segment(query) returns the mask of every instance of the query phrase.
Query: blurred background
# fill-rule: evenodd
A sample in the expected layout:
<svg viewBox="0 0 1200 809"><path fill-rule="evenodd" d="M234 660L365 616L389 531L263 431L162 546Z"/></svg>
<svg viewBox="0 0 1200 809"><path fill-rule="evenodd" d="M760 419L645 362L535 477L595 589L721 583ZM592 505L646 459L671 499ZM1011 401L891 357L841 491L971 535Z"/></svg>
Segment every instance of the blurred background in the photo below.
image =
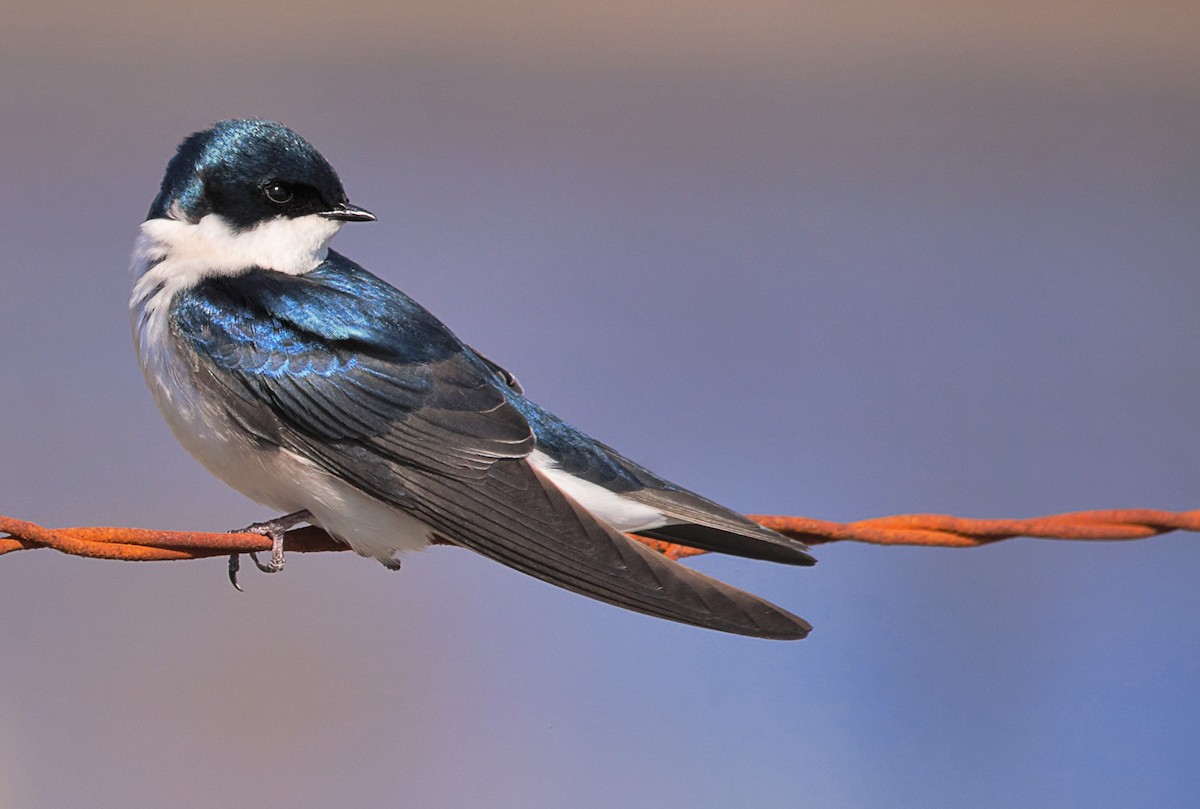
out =
<svg viewBox="0 0 1200 809"><path fill-rule="evenodd" d="M1191 2L576 2L115 2L10 4L0 13L0 234L0 512L53 525L105 524L222 531L271 515L214 480L175 443L144 387L128 336L129 251L170 155L183 136L223 117L264 116L293 125L337 166L353 201L379 214L379 224L346 228L334 246L422 301L463 337L515 372L536 400L660 473L740 510L846 520L915 510L1005 518L1096 507L1199 508L1200 6ZM629 614L550 587L455 548L410 556L399 574L349 554L292 557L282 576L244 575L244 595L227 585L223 560L135 565L29 551L0 559L0 806L24 809L252 806L587 807L1184 807L1195 803L1200 709L1200 548L1195 535L1103 544L1015 540L975 551L826 545L812 570L705 556L693 565L792 608L817 627L809 640L788 644L729 637Z"/></svg>

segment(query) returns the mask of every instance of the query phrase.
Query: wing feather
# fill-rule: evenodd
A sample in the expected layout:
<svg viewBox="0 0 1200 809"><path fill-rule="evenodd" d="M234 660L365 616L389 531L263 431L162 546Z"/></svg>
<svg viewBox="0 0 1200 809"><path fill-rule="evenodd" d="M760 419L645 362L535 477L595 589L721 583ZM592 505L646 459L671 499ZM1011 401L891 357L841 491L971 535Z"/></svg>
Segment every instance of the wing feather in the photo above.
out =
<svg viewBox="0 0 1200 809"><path fill-rule="evenodd" d="M258 270L236 277L211 278L178 296L172 307L172 327L182 347L192 352L233 417L265 441L294 451L372 496L410 512L443 536L504 564L567 589L632 610L722 631L773 638L803 638L810 625L772 604L663 557L604 524L559 489L527 460L538 439L529 415L545 414L522 397L511 374L462 345L439 321L406 296L332 251L328 261L311 274L299 277Z"/></svg>

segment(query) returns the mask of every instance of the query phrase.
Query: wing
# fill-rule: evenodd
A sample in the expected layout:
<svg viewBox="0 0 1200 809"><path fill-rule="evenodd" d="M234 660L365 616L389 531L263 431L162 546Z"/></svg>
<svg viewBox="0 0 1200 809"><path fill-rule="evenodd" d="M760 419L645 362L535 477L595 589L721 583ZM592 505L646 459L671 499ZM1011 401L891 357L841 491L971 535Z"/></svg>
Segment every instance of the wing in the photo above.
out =
<svg viewBox="0 0 1200 809"><path fill-rule="evenodd" d="M498 375L503 382L513 391L518 394L524 394L523 388L516 376L502 366L485 356L477 350L471 349L478 358L491 370Z"/></svg>
<svg viewBox="0 0 1200 809"><path fill-rule="evenodd" d="M240 276L208 279L176 298L170 318L177 340L193 353L232 418L263 441L295 451L367 493L406 510L457 543L553 584L623 607L669 619L730 632L776 638L801 638L810 630L807 622L758 598L660 556L601 523L541 476L526 459L537 441L512 384L414 301L332 251L326 263L305 277L255 270Z"/></svg>
<svg viewBox="0 0 1200 809"><path fill-rule="evenodd" d="M701 549L745 557L810 567L817 562L803 543L783 536L709 500L686 490L648 487L626 495L631 499L655 508L671 521L661 527L637 532L642 536Z"/></svg>
<svg viewBox="0 0 1200 809"><path fill-rule="evenodd" d="M799 565L813 565L815 561L804 544L759 525L740 514L661 478L602 443L588 436L527 400L516 402L532 425L539 449L554 461L560 470L628 499L651 507L663 515L667 524L651 529L636 531L639 535L707 550L745 557Z"/></svg>

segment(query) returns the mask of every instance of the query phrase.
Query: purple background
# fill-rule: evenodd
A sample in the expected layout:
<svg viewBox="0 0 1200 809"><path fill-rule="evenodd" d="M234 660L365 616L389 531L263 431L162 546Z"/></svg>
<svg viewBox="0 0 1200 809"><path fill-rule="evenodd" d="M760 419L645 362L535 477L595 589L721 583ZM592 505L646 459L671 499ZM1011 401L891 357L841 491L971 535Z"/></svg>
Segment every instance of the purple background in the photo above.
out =
<svg viewBox="0 0 1200 809"><path fill-rule="evenodd" d="M741 510L846 520L915 510L999 518L1106 507L1199 507L1200 7L1193 3L705 2L508 3L120 2L40 5L0 11L0 233L0 512L42 522L226 530L269 515L207 475L174 441L144 388L129 341L127 256L167 160L181 137L221 117L260 115L292 124L338 166L353 201L378 213L379 224L346 228L334 246L407 291L519 377L536 400L663 474ZM294 556L282 576L245 575L245 595L227 586L222 561L135 565L29 552L0 559L0 805L32 809L248 806L592 807L1191 806L1199 789L1200 647L1197 537L1177 534L1140 543L1082 544L1016 540L976 551L825 546L814 570L704 557L696 566L782 603L816 625L810 639L790 645L728 637L632 615L562 592L455 548L411 556L399 575L353 555Z"/></svg>

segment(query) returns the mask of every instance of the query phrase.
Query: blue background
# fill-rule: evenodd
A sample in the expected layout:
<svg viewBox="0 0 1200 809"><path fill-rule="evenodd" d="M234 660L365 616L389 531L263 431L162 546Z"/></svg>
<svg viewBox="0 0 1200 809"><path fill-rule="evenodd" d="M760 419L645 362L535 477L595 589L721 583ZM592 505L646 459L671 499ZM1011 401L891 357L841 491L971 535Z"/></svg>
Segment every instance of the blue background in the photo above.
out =
<svg viewBox="0 0 1200 809"><path fill-rule="evenodd" d="M743 511L847 520L916 510L1000 518L1109 507L1197 508L1200 325L1200 9L1191 3L846 2L383 3L46 3L0 11L0 222L0 512L53 525L102 524L221 530L269 516L207 475L173 440L142 384L128 333L129 250L170 154L183 136L225 116L271 116L299 129L338 167L353 201L379 214L379 224L346 228L334 246L421 300L469 341L515 372L536 400L667 477ZM223 561L133 565L29 551L0 559L0 807L572 807L1193 806L1197 792L1200 649L1197 537L1173 535L1127 544L1015 540L975 551L826 545L812 570L705 557L694 565L779 602L815 624L811 638L792 645L729 637L632 615L557 590L454 548L411 556L398 575L350 554L293 557L282 576L246 575L244 595L225 583Z"/></svg>

